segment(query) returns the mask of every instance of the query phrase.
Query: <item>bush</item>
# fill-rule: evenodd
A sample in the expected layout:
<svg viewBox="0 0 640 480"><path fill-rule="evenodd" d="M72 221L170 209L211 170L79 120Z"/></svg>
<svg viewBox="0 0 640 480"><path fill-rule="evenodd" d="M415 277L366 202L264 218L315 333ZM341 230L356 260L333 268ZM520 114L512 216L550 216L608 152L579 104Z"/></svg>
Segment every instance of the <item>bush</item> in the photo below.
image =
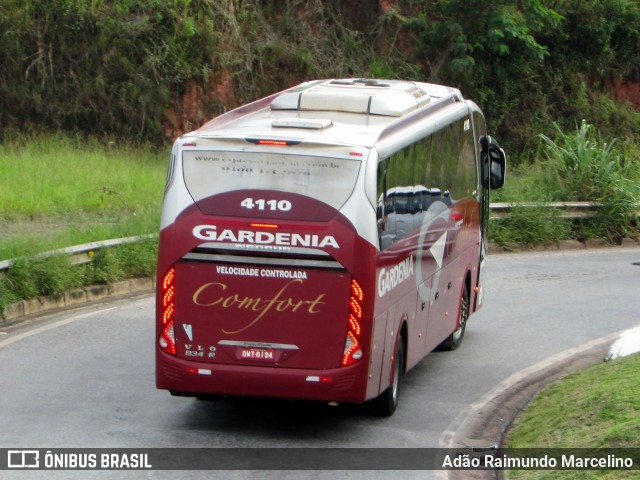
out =
<svg viewBox="0 0 640 480"><path fill-rule="evenodd" d="M423 0L384 2L365 0L359 2L276 0L161 1L157 0L71 0L47 2L4 0L0 15L0 65L0 131L30 127L37 131L58 129L161 142L235 106L312 78L381 76L441 82L456 86L485 109L493 132L509 152L519 152L514 158L529 158L527 144L536 133L549 130L553 119L565 128L577 118L591 118L616 137L633 139L639 134L640 113L611 100L610 91L624 80L637 81L640 62L640 6L636 0L569 0L565 2L502 0L493 2L462 0L433 1Z"/></svg>
<svg viewBox="0 0 640 480"><path fill-rule="evenodd" d="M96 252L91 263L86 266L84 274L86 284L107 284L123 278L124 274L124 270L122 266L122 260L114 249L104 248Z"/></svg>
<svg viewBox="0 0 640 480"><path fill-rule="evenodd" d="M62 254L43 257L44 256L21 257L16 259L4 278L0 278L0 312L5 307L20 300L60 294L72 289L92 284L105 284L128 278L154 276L157 256L157 239L150 238L142 241L97 250L89 264L79 266L70 264L70 256Z"/></svg>
<svg viewBox="0 0 640 480"><path fill-rule="evenodd" d="M591 238L601 238L615 244L638 231L637 209L640 202L640 149L632 144L621 145L614 141L602 141L596 129L584 120L572 133L565 133L556 125L556 135L553 139L541 134L535 162L521 164L513 168L509 180L504 189L493 192L492 201L512 203L516 206L506 218L492 220L490 233L492 240L503 246L526 246L569 238L575 238L582 241ZM535 208L521 206L526 202L538 202L542 204L563 201L586 201L598 204L595 216L574 219L563 218L558 211L547 207Z"/></svg>
<svg viewBox="0 0 640 480"><path fill-rule="evenodd" d="M164 138L165 114L172 96L184 93L187 80L206 83L219 49L219 37L215 25L216 14L210 2L166 1L118 1L112 2L77 0L46 2L5 0L0 11L0 31L4 32L0 48L0 62L4 66L0 75L0 123L21 127L31 124L40 125L48 129L78 130L96 133L106 132L129 138L160 140Z"/></svg>
<svg viewBox="0 0 640 480"><path fill-rule="evenodd" d="M613 243L628 235L635 218L637 206L640 200L640 162L625 157L616 147L615 141L603 142L593 127L584 120L573 134L566 134L559 130L555 141L543 135L540 136L544 146L543 152L546 158L542 163L542 169L547 179L547 191L556 196L552 200L567 201L590 201L600 204L595 222L599 229L592 231L598 236L606 238Z"/></svg>
<svg viewBox="0 0 640 480"><path fill-rule="evenodd" d="M6 307L14 303L19 302L20 298L12 289L12 287L9 282L6 278L0 278L0 315Z"/></svg>
<svg viewBox="0 0 640 480"><path fill-rule="evenodd" d="M43 295L58 295L68 290L83 285L83 275L81 270L71 264L67 255L60 254L46 257L24 257L18 258L8 271L4 281L4 286L12 294L6 294L6 298L21 299L28 299Z"/></svg>
<svg viewBox="0 0 640 480"><path fill-rule="evenodd" d="M25 299L36 297L39 293L35 272L36 268L35 263L37 261L32 258L23 257L17 259L8 271L5 280L8 287L18 298Z"/></svg>
<svg viewBox="0 0 640 480"><path fill-rule="evenodd" d="M530 207L515 204L506 217L493 220L490 227L490 237L493 242L508 249L520 247L530 247L536 245L543 245L570 238L570 224L560 216L560 212L554 209L543 207Z"/></svg>
<svg viewBox="0 0 640 480"><path fill-rule="evenodd" d="M117 247L117 253L121 260L121 265L123 272L125 278L142 277L152 277L155 273L156 262L158 251L158 243L156 239L148 239L143 241L126 244Z"/></svg>
<svg viewBox="0 0 640 480"><path fill-rule="evenodd" d="M81 286L83 282L83 276L81 270L70 263L70 259L68 255L60 254L38 259L35 270L37 287L40 296L59 295L71 289Z"/></svg>

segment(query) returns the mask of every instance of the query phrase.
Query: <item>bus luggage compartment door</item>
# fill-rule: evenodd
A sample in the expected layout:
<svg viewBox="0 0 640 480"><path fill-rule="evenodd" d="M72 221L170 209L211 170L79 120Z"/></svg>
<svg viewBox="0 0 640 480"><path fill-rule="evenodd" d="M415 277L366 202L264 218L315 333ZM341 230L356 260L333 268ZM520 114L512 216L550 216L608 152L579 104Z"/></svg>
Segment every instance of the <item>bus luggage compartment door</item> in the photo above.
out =
<svg viewBox="0 0 640 480"><path fill-rule="evenodd" d="M215 262L182 261L176 266L175 329L177 356L188 360L224 364L316 369L339 367L345 343L349 309L350 276L345 270Z"/></svg>

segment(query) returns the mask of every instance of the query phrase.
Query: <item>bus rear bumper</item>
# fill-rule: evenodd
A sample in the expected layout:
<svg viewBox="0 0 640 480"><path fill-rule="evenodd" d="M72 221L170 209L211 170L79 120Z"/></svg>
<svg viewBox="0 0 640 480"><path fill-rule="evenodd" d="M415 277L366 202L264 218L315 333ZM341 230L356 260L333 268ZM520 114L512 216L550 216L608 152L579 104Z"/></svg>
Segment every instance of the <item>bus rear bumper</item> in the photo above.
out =
<svg viewBox="0 0 640 480"><path fill-rule="evenodd" d="M166 389L176 395L187 396L241 396L298 399L337 402L359 403L365 401L367 373L365 360L350 366L323 370L297 369L268 366L229 365L190 361L173 357L159 351L156 360L156 385L158 389Z"/></svg>

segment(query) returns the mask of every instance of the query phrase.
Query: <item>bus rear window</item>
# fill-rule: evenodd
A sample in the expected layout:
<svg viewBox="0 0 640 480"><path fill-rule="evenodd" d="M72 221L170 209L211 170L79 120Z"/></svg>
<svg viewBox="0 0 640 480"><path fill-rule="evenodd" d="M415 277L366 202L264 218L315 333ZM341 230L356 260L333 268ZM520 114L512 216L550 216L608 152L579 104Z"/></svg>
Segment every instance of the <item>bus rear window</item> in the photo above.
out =
<svg viewBox="0 0 640 480"><path fill-rule="evenodd" d="M205 214L216 215L262 216L300 220L325 220L339 210L352 194L362 161L338 158L271 153L208 151L183 151L183 168L186 187L198 206ZM320 203L330 208L322 208L314 214L306 208L296 208L309 200Z"/></svg>

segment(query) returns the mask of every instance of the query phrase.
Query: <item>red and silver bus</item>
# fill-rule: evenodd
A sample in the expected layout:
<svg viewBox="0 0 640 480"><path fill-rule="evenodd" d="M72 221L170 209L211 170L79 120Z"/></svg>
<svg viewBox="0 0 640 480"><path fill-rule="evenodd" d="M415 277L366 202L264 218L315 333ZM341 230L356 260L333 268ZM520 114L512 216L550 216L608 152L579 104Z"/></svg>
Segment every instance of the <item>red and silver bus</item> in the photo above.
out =
<svg viewBox="0 0 640 480"><path fill-rule="evenodd" d="M486 256L489 190L504 184L505 154L487 134L483 114L476 104L463 98L458 89L425 83L393 80L341 79L308 82L230 111L178 139L172 148L161 222L157 279L156 386L181 396L251 396L317 400L333 403L370 401L379 413L391 415L397 407L400 377L435 348L456 349L461 343L469 316L482 306L482 271Z"/></svg>

